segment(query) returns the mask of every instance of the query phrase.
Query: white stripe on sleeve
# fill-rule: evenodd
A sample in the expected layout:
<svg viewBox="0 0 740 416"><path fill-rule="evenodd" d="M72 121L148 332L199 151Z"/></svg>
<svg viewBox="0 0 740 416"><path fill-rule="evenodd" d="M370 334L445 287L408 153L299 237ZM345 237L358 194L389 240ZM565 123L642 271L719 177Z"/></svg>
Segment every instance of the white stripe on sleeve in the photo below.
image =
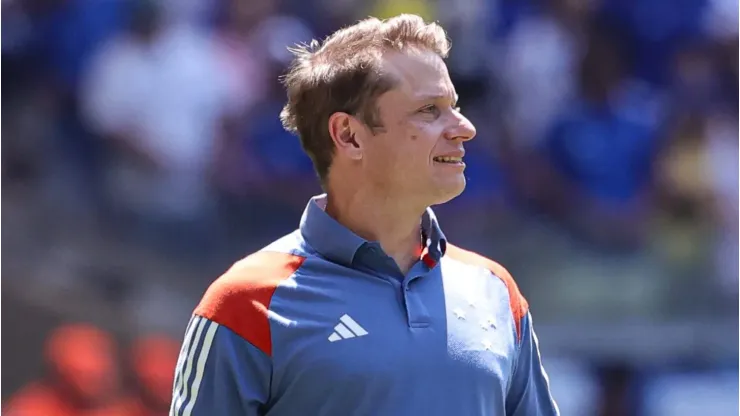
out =
<svg viewBox="0 0 740 416"><path fill-rule="evenodd" d="M188 389L186 387L192 371L194 356L200 342L204 326L208 321L204 318L196 316L193 319L194 322L191 329L195 332L194 336L186 337L185 343L181 357L182 361L178 366L179 379L173 394L173 400L170 411L170 416L175 416L187 398ZM183 356L186 354L187 350L187 356Z"/></svg>
<svg viewBox="0 0 740 416"><path fill-rule="evenodd" d="M180 389L177 384L181 383L183 369L182 366L186 359L189 349L192 344L192 339L196 325L193 324L197 321L198 317L194 315L189 322L186 329L184 338L178 358L175 370L175 376L173 386L173 396Z"/></svg>
<svg viewBox="0 0 740 416"><path fill-rule="evenodd" d="M190 387L191 398L184 411L182 416L190 416L197 399L201 383L203 378L205 367L212 344L217 330L219 326L216 322L209 322L209 324L197 362L196 373L191 386Z"/></svg>

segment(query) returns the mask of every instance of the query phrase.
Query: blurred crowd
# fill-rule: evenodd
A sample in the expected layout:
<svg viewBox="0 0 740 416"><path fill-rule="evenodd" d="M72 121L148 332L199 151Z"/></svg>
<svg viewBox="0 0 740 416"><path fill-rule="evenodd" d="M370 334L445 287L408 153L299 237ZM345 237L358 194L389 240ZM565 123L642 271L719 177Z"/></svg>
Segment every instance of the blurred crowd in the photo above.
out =
<svg viewBox="0 0 740 416"><path fill-rule="evenodd" d="M46 374L18 391L3 404L3 414L10 416L162 416L168 413L172 391L174 368L178 359L179 347L177 342L165 335L146 335L133 340L124 351L119 351L117 340L104 330L88 324L71 323L62 325L51 332L44 345L43 356L47 369ZM126 369L125 374L120 371L121 367Z"/></svg>
<svg viewBox="0 0 740 416"><path fill-rule="evenodd" d="M545 355L596 364L606 387L602 415L634 415L625 382L635 365L691 360L715 367L737 359L738 225L738 9L732 0L2 0L2 48L4 92L2 172L4 304L41 311L61 322L80 319L132 340L152 331L178 338L201 291L233 261L295 228L308 197L320 192L312 167L296 138L282 130L278 115L286 97L278 79L292 58L286 47L324 37L339 27L369 15L385 18L405 11L441 22L454 44L448 63L465 114L477 125L478 137L467 146L468 188L461 197L437 210L448 238L500 261L513 272L537 319ZM6 313L1 324L18 335L9 340L17 362L49 362L23 342L40 344L39 334L55 334L56 320L14 322ZM37 364L3 373L3 400L43 374ZM80 350L49 341L66 352Z"/></svg>

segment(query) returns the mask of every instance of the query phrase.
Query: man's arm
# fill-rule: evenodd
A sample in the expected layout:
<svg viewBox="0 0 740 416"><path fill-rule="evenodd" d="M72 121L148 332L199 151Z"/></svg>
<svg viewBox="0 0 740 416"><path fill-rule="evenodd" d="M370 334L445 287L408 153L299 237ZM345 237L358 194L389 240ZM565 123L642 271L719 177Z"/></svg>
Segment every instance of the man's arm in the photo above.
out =
<svg viewBox="0 0 740 416"><path fill-rule="evenodd" d="M278 252L261 251L253 254L238 262L211 284L198 305L188 326L177 366L170 416L242 415L253 416L265 414L267 402L276 398L270 398L270 385L274 365L271 327L268 315L271 300L278 285L300 268L305 258L300 256Z"/></svg>
<svg viewBox="0 0 740 416"><path fill-rule="evenodd" d="M170 416L229 415L234 414L249 416L261 415L269 396L269 383L271 371L270 358L257 348L227 327L195 314L189 323L176 368Z"/></svg>
<svg viewBox="0 0 740 416"><path fill-rule="evenodd" d="M549 380L545 370L542 365L537 338L533 328L531 315L528 311L521 319L521 338L518 355L511 383L506 400L506 416L528 416L532 415L545 416L559 416L559 411L555 401L551 394L549 386Z"/></svg>

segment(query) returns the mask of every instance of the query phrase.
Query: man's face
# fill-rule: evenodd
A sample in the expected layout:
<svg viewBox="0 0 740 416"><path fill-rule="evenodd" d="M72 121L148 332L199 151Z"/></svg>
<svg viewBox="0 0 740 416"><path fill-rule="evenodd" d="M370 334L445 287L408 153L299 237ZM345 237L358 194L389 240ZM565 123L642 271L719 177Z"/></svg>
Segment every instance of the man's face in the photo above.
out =
<svg viewBox="0 0 740 416"><path fill-rule="evenodd" d="M363 154L363 170L374 185L389 195L405 195L422 204L431 205L447 202L460 194L465 188L464 163L461 159L464 154L463 143L475 137L476 131L471 122L463 116L456 107L457 97L446 67L442 59L432 52L413 51L415 52L387 54L384 58L383 67L384 74L398 80L397 86L379 97L377 102L382 128L377 131L375 136L368 138Z"/></svg>

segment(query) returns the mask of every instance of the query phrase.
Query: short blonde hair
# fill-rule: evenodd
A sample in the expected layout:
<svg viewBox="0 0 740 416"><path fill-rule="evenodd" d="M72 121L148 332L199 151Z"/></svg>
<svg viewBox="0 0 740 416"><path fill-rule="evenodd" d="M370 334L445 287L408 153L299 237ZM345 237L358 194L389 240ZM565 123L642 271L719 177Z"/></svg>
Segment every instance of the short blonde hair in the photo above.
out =
<svg viewBox="0 0 740 416"><path fill-rule="evenodd" d="M451 46L443 29L437 23L425 23L420 16L404 14L385 20L374 18L364 19L353 25L339 30L320 43L314 40L309 44L291 50L295 56L289 71L283 80L287 93L287 101L280 116L285 129L299 136L302 147L311 159L321 182L325 184L334 152L334 145L329 134L328 121L331 115L337 112L345 112L356 116L374 130L381 127L376 104L377 97L396 86L395 80L381 74L380 68L383 54L389 51L405 51L412 48L432 51L442 58L446 58Z"/></svg>

